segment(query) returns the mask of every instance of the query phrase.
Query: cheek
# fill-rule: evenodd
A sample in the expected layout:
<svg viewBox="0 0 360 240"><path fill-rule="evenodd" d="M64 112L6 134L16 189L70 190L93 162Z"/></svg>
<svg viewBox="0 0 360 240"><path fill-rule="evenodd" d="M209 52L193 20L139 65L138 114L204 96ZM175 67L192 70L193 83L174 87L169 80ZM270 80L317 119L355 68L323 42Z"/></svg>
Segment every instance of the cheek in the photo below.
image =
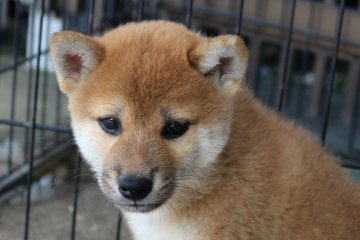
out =
<svg viewBox="0 0 360 240"><path fill-rule="evenodd" d="M222 123L213 124L210 126L200 126L193 130L188 136L183 139L178 141L174 141L173 148L176 152L182 163L181 165L185 166L186 165L196 167L206 167L215 162L218 157L223 150L228 140L230 130L228 122L224 122Z"/></svg>
<svg viewBox="0 0 360 240"><path fill-rule="evenodd" d="M176 165L181 165L184 161L187 162L189 158L193 158L194 154L194 150L196 153L196 129L193 128L188 130L188 131L185 135L178 138L167 141L167 143L170 147L171 151L174 154L175 158Z"/></svg>
<svg viewBox="0 0 360 240"><path fill-rule="evenodd" d="M197 129L197 133L196 137L197 141L196 143L197 153L197 157L196 162L199 167L206 167L215 162L218 157L223 150L228 140L229 134L230 129L228 123L220 123L222 124L217 124L210 127L201 127Z"/></svg>
<svg viewBox="0 0 360 240"><path fill-rule="evenodd" d="M78 124L73 122L72 125L75 139L81 153L85 160L88 162L94 172L98 173L102 173L101 172L103 168L102 163L102 156L104 156L104 146L101 145L101 139L103 138L101 133L95 124L91 123L82 123ZM108 141L103 141L106 142Z"/></svg>

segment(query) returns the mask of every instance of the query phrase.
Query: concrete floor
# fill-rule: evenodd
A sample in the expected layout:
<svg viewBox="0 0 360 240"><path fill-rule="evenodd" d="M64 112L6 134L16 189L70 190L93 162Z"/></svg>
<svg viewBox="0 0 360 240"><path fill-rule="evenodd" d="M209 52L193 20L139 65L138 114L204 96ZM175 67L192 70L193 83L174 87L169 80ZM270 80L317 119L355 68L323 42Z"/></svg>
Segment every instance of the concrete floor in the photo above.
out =
<svg viewBox="0 0 360 240"><path fill-rule="evenodd" d="M72 183L66 183L52 190L51 196L46 200L35 200L31 207L30 226L30 240L65 240L70 239L73 194L74 188ZM76 240L96 240L115 239L118 212L102 195L95 182L89 181L81 184L77 217ZM11 203L6 203L0 204L0 240L19 240L23 239L25 208L24 200L14 204L14 197ZM131 238L128 230L123 223L121 234L121 240L130 240Z"/></svg>

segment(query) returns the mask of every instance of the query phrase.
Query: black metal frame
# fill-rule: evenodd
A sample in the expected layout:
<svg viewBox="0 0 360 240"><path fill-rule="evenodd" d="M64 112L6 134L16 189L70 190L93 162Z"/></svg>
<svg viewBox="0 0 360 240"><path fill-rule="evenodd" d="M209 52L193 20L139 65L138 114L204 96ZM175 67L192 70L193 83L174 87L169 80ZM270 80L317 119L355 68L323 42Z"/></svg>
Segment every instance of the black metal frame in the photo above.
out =
<svg viewBox="0 0 360 240"><path fill-rule="evenodd" d="M47 0L35 0L36 4L41 4L40 29L38 36L38 44L37 53L30 56L20 58L18 53L19 39L19 20L20 2L15 0L15 16L13 50L13 62L4 66L1 63L1 36L0 39L0 75L13 70L11 108L10 119L0 119L0 125L5 125L9 127L9 135L10 141L8 163L8 174L5 176L0 176L0 195L9 189L22 182L26 176L27 181L26 210L25 216L24 235L23 239L29 239L29 228L31 205L31 187L33 180L33 172L57 156L62 154L66 151L70 151L74 146L69 142L71 130L68 127L60 126L62 96L58 90L56 97L55 112L55 120L54 125L49 125L45 123L47 113L46 107L42 109L39 122L38 115L38 108L39 96L45 103L47 99L46 90L47 75L44 76L45 79L42 93L39 92L41 70L40 72L41 57L47 56L48 51L42 49L42 43L44 15L48 13L51 1ZM342 0L339 8L339 12L337 22L337 29L334 39L334 49L332 58L331 71L330 77L327 81L325 114L323 118L321 130L321 142L325 144L334 84L334 79L340 43L341 43L341 34L345 10L345 0ZM287 27L280 26L279 29L287 31L287 35L284 65L281 78L278 85L277 110L281 112L285 103L285 97L288 90L288 76L289 62L292 40L292 35L294 31L294 18L296 11L297 0L291 0L291 12L289 22ZM18 68L27 63L31 64L36 59L35 77L31 69L29 72L29 78L27 98L27 106L26 121L20 121L16 120L15 116L17 93ZM11 146L15 128L20 128L25 129L25 136L26 148L29 154L23 165L16 167L13 166L12 157L12 146ZM82 161L79 154L76 163L75 172L73 208L71 226L70 239L74 240L76 237L76 220L80 182L80 168ZM45 136L45 132L52 132L56 135L54 143L47 151L43 147L40 155L35 155L36 134L39 130L41 134L41 142L44 143ZM87 0L88 15L87 28L86 34L93 34L93 29L95 0ZM236 19L236 29L234 33L238 35L242 34L243 15L245 0L239 0L239 7ZM186 14L184 18L185 25L190 28L192 25L193 15L193 11L196 11L193 0L186 0ZM145 0L139 0L136 21L142 21L146 15L145 8ZM121 215L119 212L117 227L116 239L120 239L120 231L122 220ZM360 165L347 163L343 166L360 169ZM63 8L63 26L65 26L67 14L64 7ZM321 38L326 38L314 33L308 33ZM63 6L64 6L67 0L63 0ZM260 20L252 19L262 24ZM34 22L34 13L31 21Z"/></svg>

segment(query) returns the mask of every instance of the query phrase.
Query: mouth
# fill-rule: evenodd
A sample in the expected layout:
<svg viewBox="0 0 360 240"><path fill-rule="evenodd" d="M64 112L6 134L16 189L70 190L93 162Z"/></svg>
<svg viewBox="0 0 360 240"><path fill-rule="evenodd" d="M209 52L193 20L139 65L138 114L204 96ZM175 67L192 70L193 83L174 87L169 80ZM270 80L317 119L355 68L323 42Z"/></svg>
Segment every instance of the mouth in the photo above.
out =
<svg viewBox="0 0 360 240"><path fill-rule="evenodd" d="M159 208L160 207L167 202L167 201L171 196L173 188L169 186L172 186L167 184L164 187L159 190L158 189L157 196L154 198L150 199L145 202L135 202L137 201L131 202L123 202L121 201L116 204L118 208L119 208L124 211L131 212L137 212L144 213L152 211Z"/></svg>
<svg viewBox="0 0 360 240"><path fill-rule="evenodd" d="M119 207L123 210L130 212L140 212L142 213L149 212L156 209L160 207L163 203L147 204L139 204L135 202L136 203L128 204L118 204L118 208Z"/></svg>

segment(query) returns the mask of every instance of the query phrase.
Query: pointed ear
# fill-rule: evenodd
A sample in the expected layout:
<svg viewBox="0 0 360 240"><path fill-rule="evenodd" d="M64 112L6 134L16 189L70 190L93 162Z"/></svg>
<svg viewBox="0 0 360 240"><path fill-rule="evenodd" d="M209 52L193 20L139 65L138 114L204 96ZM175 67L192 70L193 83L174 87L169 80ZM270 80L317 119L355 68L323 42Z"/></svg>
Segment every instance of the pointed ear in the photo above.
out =
<svg viewBox="0 0 360 240"><path fill-rule="evenodd" d="M206 39L189 52L188 57L190 64L202 74L213 82L217 88L223 91L228 95L231 96L241 87L241 83L244 78L247 67L248 59L248 52L242 39L235 35L224 35L213 38Z"/></svg>
<svg viewBox="0 0 360 240"><path fill-rule="evenodd" d="M68 95L77 87L77 85L96 69L103 59L105 51L101 44L97 42L94 38L86 36L80 33L68 31L56 33L51 37L50 48L50 57L53 64L61 91Z"/></svg>

